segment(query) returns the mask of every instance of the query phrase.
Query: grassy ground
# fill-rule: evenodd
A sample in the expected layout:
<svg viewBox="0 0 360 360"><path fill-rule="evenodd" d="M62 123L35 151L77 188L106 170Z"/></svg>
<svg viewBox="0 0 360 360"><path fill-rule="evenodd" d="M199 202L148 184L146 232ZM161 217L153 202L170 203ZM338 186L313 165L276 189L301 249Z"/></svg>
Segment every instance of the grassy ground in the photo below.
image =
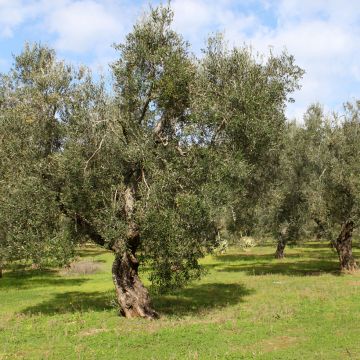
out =
<svg viewBox="0 0 360 360"><path fill-rule="evenodd" d="M247 251L232 249L225 254L206 258L203 262L209 271L208 275L191 286L170 296L154 296L154 307L163 315L159 321L129 320L118 317L113 302L113 290L110 272L112 254L93 248L83 249L80 254L83 259L101 264L101 270L93 275L65 275L55 271L42 272L35 270L16 272L6 272L0 282L0 359L210 359L360 359L360 274L340 275L337 271L338 265L336 257L325 244L309 243L302 247L287 249L287 258L281 261L273 259L274 247L257 247ZM355 255L360 259L360 251L355 250Z"/></svg>

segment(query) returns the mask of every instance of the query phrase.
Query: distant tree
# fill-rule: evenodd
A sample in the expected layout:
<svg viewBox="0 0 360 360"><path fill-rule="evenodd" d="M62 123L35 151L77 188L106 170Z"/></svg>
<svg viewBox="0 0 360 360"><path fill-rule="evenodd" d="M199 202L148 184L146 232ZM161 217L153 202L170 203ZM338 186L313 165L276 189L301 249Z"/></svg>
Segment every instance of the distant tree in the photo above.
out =
<svg viewBox="0 0 360 360"><path fill-rule="evenodd" d="M268 222L274 233L278 232L278 245L275 257L282 257L284 248L287 242L297 240L315 228L318 234L330 240L333 247L338 253L341 270L352 271L357 268L357 264L352 255L352 234L359 220L359 183L358 178L360 149L358 144L360 139L359 104L346 104L346 113L342 116L325 116L319 104L310 106L304 117L304 126L290 125L285 147L280 164L280 175L271 194L273 206L269 206L271 218Z"/></svg>
<svg viewBox="0 0 360 360"><path fill-rule="evenodd" d="M289 123L283 137L284 143L279 162L278 172L273 184L273 188L269 192L265 202L262 208L260 208L261 218L265 223L263 224L265 229L270 230L271 235L277 239L277 248L275 254L275 258L283 258L285 248L288 242L296 242L303 235L304 217L308 217L307 201L304 193L306 182L306 169L307 163L305 145L303 137L303 130L294 123Z"/></svg>
<svg viewBox="0 0 360 360"><path fill-rule="evenodd" d="M295 89L302 72L288 55L272 56L263 64L245 48L228 51L220 37L211 38L202 58L197 60L189 52L188 45L171 27L173 13L167 6L154 9L135 26L124 43L116 46L120 57L112 66L115 82L115 97L107 95L104 84L94 84L86 70L77 72L54 60L53 52L43 47L28 48L16 61L15 70L2 85L2 125L10 135L0 145L7 162L1 164L7 175L2 180L8 188L0 194L4 202L0 207L0 227L6 244L1 249L10 249L14 256L6 255L7 260L18 258L44 259L49 255L57 259L67 259L74 245L84 237L112 250L115 255L112 271L118 301L124 316L154 318L158 316L151 306L149 294L138 276L139 263L149 263L151 282L155 288L162 290L177 288L203 274L198 260L218 245L218 213L230 205L238 215L240 226L248 226L248 215L276 171L279 143L285 123L284 109L289 93ZM26 243L30 249L24 253L15 247L20 243ZM15 150L24 156L13 161ZM60 86L48 84L52 78ZM49 56L49 62L41 60Z"/></svg>
<svg viewBox="0 0 360 360"><path fill-rule="evenodd" d="M321 201L318 201L318 206L320 210L317 217L319 222L324 230L324 233L331 241L338 254L341 270L348 271L356 270L358 266L352 254L352 236L354 229L358 226L360 218L360 183L359 179L360 167L360 118L359 114L360 106L360 102L353 104L348 103L345 107L345 111L344 116L340 117L336 115L327 129L327 146L328 150L324 159L324 170L318 180L318 188L321 189Z"/></svg>
<svg viewBox="0 0 360 360"><path fill-rule="evenodd" d="M319 105L312 105L304 116L304 124L289 123L283 137L283 147L280 157L278 173L261 211L265 229L269 231L277 240L276 258L283 258L286 244L290 242L294 243L307 236L312 230L314 221L318 221L317 215L319 211L317 204L320 195L317 181L324 168L323 157L327 151L322 109Z"/></svg>

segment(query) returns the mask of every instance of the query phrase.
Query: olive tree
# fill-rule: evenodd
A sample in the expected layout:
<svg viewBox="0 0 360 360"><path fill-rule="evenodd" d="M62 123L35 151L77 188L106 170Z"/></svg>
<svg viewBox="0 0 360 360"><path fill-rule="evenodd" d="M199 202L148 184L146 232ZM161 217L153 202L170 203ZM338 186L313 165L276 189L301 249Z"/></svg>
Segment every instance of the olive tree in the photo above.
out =
<svg viewBox="0 0 360 360"><path fill-rule="evenodd" d="M158 290L177 288L200 276L203 271L197 260L217 246L219 209L230 207L236 212L241 226L247 226L254 206L275 171L280 148L278 143L285 125L284 108L289 95L297 86L302 73L290 55L271 56L264 62L257 58L246 48L228 50L220 37L211 38L201 58L197 60L189 51L189 45L171 27L173 15L170 7L160 7L152 10L135 25L123 44L115 45L120 57L112 65L114 77L114 94L107 94L105 83L94 83L86 70L76 71L53 59L53 52L42 48L29 49L17 59L30 58L26 62L17 61L10 85L3 86L4 124L13 116L16 121L10 121L9 156L15 154L10 148L19 141L19 152L26 155L23 162L1 164L10 175L5 182L15 193L2 192L7 207L0 207L3 215L8 212L9 216L0 223L0 228L10 248L15 249L14 233L29 244L41 243L53 257L59 258L59 247L66 256L77 242L85 237L113 251L115 256L112 272L117 298L122 314L127 317L157 318L157 314L151 305L149 293L142 283L138 273L140 264L148 263L150 283ZM22 130L29 112L38 120L19 140L20 130L10 128L18 121ZM17 190L22 187L10 177L21 169L25 175L24 196ZM31 205L35 209L34 222L29 223L23 218ZM18 195L22 222L19 228L15 214ZM41 61L43 51L51 58L51 62ZM29 74L30 81L22 80L21 73ZM34 229L34 237L26 237L30 229ZM56 85L46 86L53 77ZM23 92L36 95L19 97ZM34 148L28 148L27 142L34 143ZM18 107L11 102L13 97ZM48 256L39 252L40 257Z"/></svg>
<svg viewBox="0 0 360 360"><path fill-rule="evenodd" d="M293 64L293 58L284 54L281 58L270 57L265 65L258 62L248 49L225 50L225 46L220 37L212 38L201 59L197 60L189 53L188 44L171 29L172 13L170 9L160 7L136 24L124 43L116 46L120 56L112 66L115 80L115 99L109 99L104 107L101 101L96 101L99 105L92 117L77 117L70 128L63 154L65 175L62 203L67 212L76 220L78 227L97 242L114 250L113 278L122 314L128 317L139 316L151 318L158 316L151 306L148 292L142 284L137 271L141 261L150 264L150 279L155 287L161 290L176 288L201 275L202 271L197 260L217 246L217 223L219 208L231 204L235 196L246 199L256 178L261 185L271 169L270 162L285 122L284 108L288 93L295 89L302 71Z"/></svg>
<svg viewBox="0 0 360 360"><path fill-rule="evenodd" d="M56 60L54 51L45 46L35 45L26 45L23 52L15 58L14 66L8 75L1 75L0 93L0 262L23 259L32 261L38 264L52 259L59 263L65 263L72 253L72 240L64 232L62 225L67 220L62 218L58 203L58 192L54 175L54 170L63 145L64 129L68 116L69 103L74 103L82 74L60 61Z"/></svg>
<svg viewBox="0 0 360 360"><path fill-rule="evenodd" d="M319 180L318 186L321 190L321 200L318 205L319 209L319 219L324 229L325 234L331 241L338 254L341 270L346 271L351 271L356 270L358 266L352 254L352 236L354 229L359 225L360 209L360 184L359 180L360 136L360 122L359 111L360 105L358 101L354 104L346 104L344 116L335 115L331 122L327 132L327 152L324 158L324 169Z"/></svg>
<svg viewBox="0 0 360 360"><path fill-rule="evenodd" d="M352 233L359 220L359 183L358 179L359 167L358 159L360 155L359 140L360 133L359 112L359 103L345 105L345 112L341 117L337 114L325 116L320 106L311 106L305 116L305 126L304 133L306 146L302 152L307 159L307 164L302 171L308 173L307 177L308 181L304 184L304 193L308 209L307 214L308 221L313 221L323 237L330 240L339 257L341 271L352 271L357 269L357 264L352 254Z"/></svg>
<svg viewBox="0 0 360 360"><path fill-rule="evenodd" d="M149 293L140 280L138 273L139 261L146 261L150 266L150 279L155 287L161 290L176 288L201 275L201 269L197 261L217 244L215 224L211 217L211 206L200 186L206 181L207 174L199 165L199 157L205 149L189 146L192 123L190 107L190 86L195 70L186 42L170 28L172 14L169 9L159 7L139 22L127 37L125 43L116 46L120 56L112 66L115 80L115 99L111 100L90 124L81 117L75 120L63 154L65 165L69 167L65 174L66 190L63 195L63 203L69 214L73 214L81 228L94 239L112 249L116 255L112 269L117 299L121 308L121 313L127 317L139 316L153 318L157 316L150 303ZM83 137L89 139L80 142L86 144L86 152L79 142Z"/></svg>
<svg viewBox="0 0 360 360"><path fill-rule="evenodd" d="M318 205L320 194L318 181L324 169L324 157L327 151L325 125L323 118L323 113L320 105L316 104L309 107L304 116L303 123L289 122L283 136L283 145L279 160L278 172L261 211L262 224L265 232L270 232L277 240L277 248L274 256L280 259L284 257L284 251L287 243L296 242L312 233L314 229L314 224L319 223L319 209Z"/></svg>
<svg viewBox="0 0 360 360"><path fill-rule="evenodd" d="M352 255L352 234L359 220L359 204L358 200L359 184L358 180L359 138L359 103L345 105L345 113L341 116L335 114L326 116L320 105L311 105L304 116L304 125L290 125L280 166L280 175L270 196L273 206L269 206L271 216L268 223L273 230L278 233L278 244L276 256L282 258L284 247L288 241L295 241L314 230L314 225L317 232L329 240L338 254L341 270L352 271L357 268L357 264Z"/></svg>

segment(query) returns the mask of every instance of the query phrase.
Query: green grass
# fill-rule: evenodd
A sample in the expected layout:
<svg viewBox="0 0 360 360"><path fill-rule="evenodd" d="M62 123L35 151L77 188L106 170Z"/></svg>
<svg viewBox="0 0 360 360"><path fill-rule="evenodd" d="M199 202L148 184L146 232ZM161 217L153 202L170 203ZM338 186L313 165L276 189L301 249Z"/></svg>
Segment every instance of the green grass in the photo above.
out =
<svg viewBox="0 0 360 360"><path fill-rule="evenodd" d="M167 296L153 295L154 307L161 313L161 319L156 321L137 319L129 320L118 317L113 301L113 289L110 271L112 254L90 247L80 251L81 258L98 262L102 267L99 273L88 275L68 276L55 271L26 270L5 273L0 282L0 359L183 359L360 359L360 274L346 275L339 274L336 255L325 244L307 243L301 247L287 249L287 258L281 261L273 259L274 247L257 247L247 251L233 248L223 255L208 257L202 261L209 271L203 279L182 290ZM360 259L360 251L356 249L354 254Z"/></svg>

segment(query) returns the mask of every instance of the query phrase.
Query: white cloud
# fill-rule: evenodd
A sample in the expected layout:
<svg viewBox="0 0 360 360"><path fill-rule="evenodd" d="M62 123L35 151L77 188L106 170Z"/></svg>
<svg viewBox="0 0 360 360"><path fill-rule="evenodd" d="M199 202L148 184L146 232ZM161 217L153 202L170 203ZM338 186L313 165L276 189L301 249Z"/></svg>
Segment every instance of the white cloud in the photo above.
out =
<svg viewBox="0 0 360 360"><path fill-rule="evenodd" d="M175 22L179 29L190 36L190 40L198 45L211 29L225 30L226 37L232 44L241 45L245 42L252 45L255 50L267 54L270 46L275 53L286 49L295 56L296 62L305 69L306 73L302 82L302 90L295 93L296 103L288 106L287 113L289 117L299 117L312 102L320 101L327 108L341 109L341 104L355 95L360 98L360 86L354 87L354 79L358 79L360 75L359 65L360 51L357 45L360 39L360 2L344 2L340 0L316 0L250 1L241 3L260 7L276 20L270 26L254 9L251 13L242 11L238 2L234 0L224 0L216 1L174 0L174 7L178 12L176 16L181 18Z"/></svg>
<svg viewBox="0 0 360 360"><path fill-rule="evenodd" d="M360 2L326 1L311 1L285 0L276 9L279 19L277 28L268 30L264 33L258 33L248 40L264 49L265 44L271 44L278 49L285 46L290 53L294 54L298 64L306 70L301 91L296 94L297 104L289 106L288 115L293 116L298 115L298 109L305 110L310 103L317 101L325 104L325 108L340 110L343 102L350 100L351 94L356 93L360 98L360 85L355 90L353 77L359 74L357 70L360 51L357 46L360 39Z"/></svg>
<svg viewBox="0 0 360 360"><path fill-rule="evenodd" d="M0 0L0 37L13 37L13 29L20 24L23 20L25 16L25 12L21 5L21 1L17 0L12 1L10 0Z"/></svg>
<svg viewBox="0 0 360 360"><path fill-rule="evenodd" d="M173 0L171 4L175 12L174 27L192 43L196 53L203 46L208 34L217 30L224 31L230 44L251 44L256 51L267 53L270 45L274 51L280 51L287 47L289 53L294 54L298 64L307 71L302 83L304 88L295 94L296 104L290 105L287 112L290 117L304 112L307 106L314 101L319 101L330 108L338 107L351 97L360 97L360 69L359 65L360 51L358 47L360 36L360 1L324 0L244 0L240 2L235 0ZM122 41L125 34L146 5L145 0L140 3L127 0L0 0L0 37L13 37L21 26L27 22L32 26L52 35L52 44L62 53L73 58L79 55L88 57L94 68L113 59L114 54L110 47L111 43ZM154 0L152 4L156 5L160 1Z"/></svg>
<svg viewBox="0 0 360 360"><path fill-rule="evenodd" d="M119 18L101 3L89 0L91 1L81 1L69 3L64 6L54 10L47 16L45 24L50 32L54 33L56 37L55 44L56 48L63 51L69 51L77 53L83 53L89 51L97 51L102 50L106 47L110 47L115 40L122 38L124 31L124 24L126 19Z"/></svg>
<svg viewBox="0 0 360 360"><path fill-rule="evenodd" d="M123 41L124 35L129 29L141 9L133 5L129 1L107 0L58 0L54 1L42 0L0 0L0 37L13 37L18 29L25 26L30 31L43 33L51 44L61 55L74 60L78 55L90 59L92 68L105 67L104 62L114 58L114 53L111 47L112 43Z"/></svg>
<svg viewBox="0 0 360 360"><path fill-rule="evenodd" d="M234 12L234 5L237 2L230 0L173 0L171 4L175 13L174 22L174 26L176 30L183 34L186 39L189 40L195 52L203 47L208 36L215 31L226 32L228 39L236 38L238 33L242 32L246 33L249 28L262 27L256 16Z"/></svg>

